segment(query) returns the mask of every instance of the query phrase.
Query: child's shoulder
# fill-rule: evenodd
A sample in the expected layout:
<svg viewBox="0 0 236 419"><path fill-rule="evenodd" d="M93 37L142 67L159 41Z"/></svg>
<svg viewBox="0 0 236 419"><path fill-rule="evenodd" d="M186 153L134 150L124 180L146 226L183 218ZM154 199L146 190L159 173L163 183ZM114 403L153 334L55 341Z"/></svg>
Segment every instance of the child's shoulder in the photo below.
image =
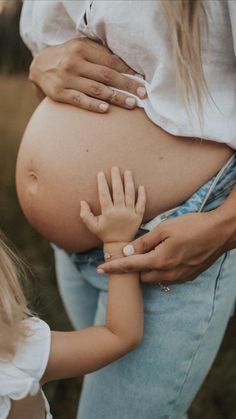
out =
<svg viewBox="0 0 236 419"><path fill-rule="evenodd" d="M28 395L33 395L37 394L40 388L39 382L43 375L47 365L50 351L51 335L49 327L45 322L35 317L33 317L23 321L26 322L28 327L27 336L24 342L20 344L14 357L9 360L0 360L0 419L6 418L9 413L11 405L10 399L16 400L20 400L24 398Z"/></svg>

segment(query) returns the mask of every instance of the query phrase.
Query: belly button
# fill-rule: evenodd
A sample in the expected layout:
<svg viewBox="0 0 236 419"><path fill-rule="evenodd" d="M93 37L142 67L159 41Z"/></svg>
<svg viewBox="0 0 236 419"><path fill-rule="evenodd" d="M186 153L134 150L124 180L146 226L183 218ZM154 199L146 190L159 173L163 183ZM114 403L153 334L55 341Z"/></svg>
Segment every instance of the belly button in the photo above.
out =
<svg viewBox="0 0 236 419"><path fill-rule="evenodd" d="M38 177L35 172L31 171L29 171L28 176L29 182L28 187L29 192L34 193L37 191L38 187Z"/></svg>

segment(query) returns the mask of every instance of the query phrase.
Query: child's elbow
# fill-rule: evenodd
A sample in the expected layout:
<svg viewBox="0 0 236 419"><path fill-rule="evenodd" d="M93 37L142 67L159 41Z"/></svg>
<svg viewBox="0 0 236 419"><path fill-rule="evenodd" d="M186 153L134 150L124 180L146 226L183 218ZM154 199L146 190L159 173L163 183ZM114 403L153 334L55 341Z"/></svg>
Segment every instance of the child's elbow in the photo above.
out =
<svg viewBox="0 0 236 419"><path fill-rule="evenodd" d="M129 352L137 348L140 344L143 338L143 331L139 331L127 337L126 338L125 340L126 352Z"/></svg>

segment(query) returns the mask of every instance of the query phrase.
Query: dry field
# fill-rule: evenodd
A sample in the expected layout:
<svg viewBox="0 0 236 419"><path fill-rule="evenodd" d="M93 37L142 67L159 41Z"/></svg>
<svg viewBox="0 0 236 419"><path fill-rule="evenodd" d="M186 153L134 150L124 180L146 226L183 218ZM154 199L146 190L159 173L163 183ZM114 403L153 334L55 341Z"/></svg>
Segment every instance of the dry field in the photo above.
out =
<svg viewBox="0 0 236 419"><path fill-rule="evenodd" d="M33 307L53 328L66 329L70 327L58 296L53 265L53 255L48 243L42 238L28 225L23 216L18 205L14 185L14 170L17 151L24 128L29 117L37 103L33 95L30 85L23 76L11 77L1 76L0 81L0 226L18 248L19 252L27 261L32 269L29 282ZM235 316L230 324L220 352L205 383L190 410L190 419L236 419L236 345ZM46 391L51 402L52 411L55 419L75 419L76 402L80 388L80 380L68 380L48 385Z"/></svg>

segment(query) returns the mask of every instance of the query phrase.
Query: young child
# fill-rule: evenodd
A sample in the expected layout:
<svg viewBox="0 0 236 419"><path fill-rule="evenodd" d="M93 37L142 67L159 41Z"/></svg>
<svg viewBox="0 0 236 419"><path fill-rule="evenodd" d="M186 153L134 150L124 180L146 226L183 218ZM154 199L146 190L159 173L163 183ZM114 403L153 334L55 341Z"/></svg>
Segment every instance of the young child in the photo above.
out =
<svg viewBox="0 0 236 419"><path fill-rule="evenodd" d="M41 388L44 383L56 379L72 377L89 373L103 367L121 357L136 347L142 338L143 326L143 306L138 273L113 274L109 276L109 286L106 321L105 326L98 326L72 332L50 332L48 325L43 321L31 315L27 307L27 303L20 286L16 258L6 245L1 234L0 239L0 419L21 419L25 417L36 419L52 418L48 403ZM102 172L98 174L98 190L101 209L101 215L95 217L86 202L81 202L81 216L87 227L104 242L104 259L111 259L121 256L123 245L132 240L141 223L145 208L145 187L139 186L137 200L135 196L135 189L131 171L125 171L123 181L117 167L111 168L112 194L110 193L106 177Z"/></svg>

